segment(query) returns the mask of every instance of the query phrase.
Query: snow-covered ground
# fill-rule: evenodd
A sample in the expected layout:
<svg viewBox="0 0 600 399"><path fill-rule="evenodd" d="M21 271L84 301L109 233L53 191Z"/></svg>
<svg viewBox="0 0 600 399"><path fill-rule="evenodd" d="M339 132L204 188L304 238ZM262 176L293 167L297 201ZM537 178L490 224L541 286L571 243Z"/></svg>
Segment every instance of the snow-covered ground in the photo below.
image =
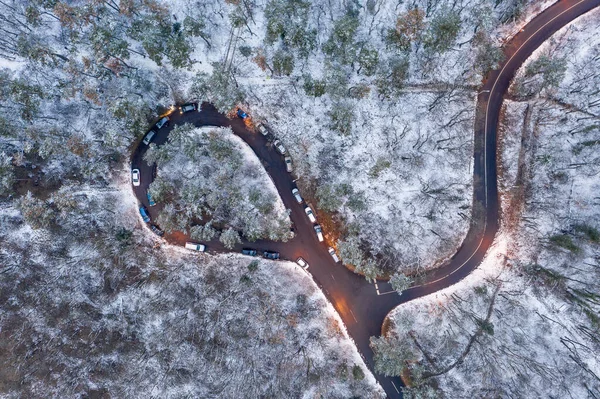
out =
<svg viewBox="0 0 600 399"><path fill-rule="evenodd" d="M416 391L438 390L446 397L555 397L586 398L600 396L599 325L600 230L599 173L600 120L598 90L600 86L599 35L600 10L596 10L560 30L530 58L519 74L512 90L514 100L506 101L501 132L502 151L501 155L502 227L482 266L460 283L440 292L401 306L393 312L391 318L395 325L390 336L404 351L404 359L418 362L411 363Z"/></svg>
<svg viewBox="0 0 600 399"><path fill-rule="evenodd" d="M114 186L104 190L82 187L63 188L63 196L78 199L67 207L55 197L47 203L52 212L51 222L46 229L32 229L19 209L5 203L0 210L0 303L3 311L0 320L0 392L7 397L46 397L67 398L103 394L121 397L201 397L205 398L274 397L309 398L322 395L333 398L362 397L383 397L382 392L344 331L339 317L308 275L294 263L257 260L239 255L208 256L169 246L157 247L151 235L134 228L139 220L126 187ZM103 210L99 218L83 223L89 213L99 209Z"/></svg>

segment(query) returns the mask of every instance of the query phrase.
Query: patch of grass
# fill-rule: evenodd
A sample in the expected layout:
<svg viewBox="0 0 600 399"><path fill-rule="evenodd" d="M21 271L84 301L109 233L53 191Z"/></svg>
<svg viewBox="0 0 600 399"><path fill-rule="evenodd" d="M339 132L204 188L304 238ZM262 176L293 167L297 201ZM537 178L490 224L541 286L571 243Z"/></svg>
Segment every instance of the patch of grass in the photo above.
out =
<svg viewBox="0 0 600 399"><path fill-rule="evenodd" d="M475 293L479 295L485 295L487 292L487 287L484 285L480 286L478 286L474 288Z"/></svg>
<svg viewBox="0 0 600 399"><path fill-rule="evenodd" d="M566 277L559 273L543 267L537 264L533 264L525 267L524 269L527 274L535 276L541 278L543 284L549 286L563 285L566 280Z"/></svg>
<svg viewBox="0 0 600 399"><path fill-rule="evenodd" d="M573 228L576 232L584 234L589 240L596 243L600 242L600 232L595 228L589 225L585 224L576 224L572 226L574 227Z"/></svg>
<svg viewBox="0 0 600 399"><path fill-rule="evenodd" d="M587 140L589 141L584 141L576 144L574 145L572 150L575 155L581 154L580 153L584 149L582 148L595 146L600 144L600 140Z"/></svg>
<svg viewBox="0 0 600 399"><path fill-rule="evenodd" d="M592 324L596 329L600 329L600 318L595 311L591 308L590 303L599 304L600 296L587 290L582 290L574 289L568 291L568 298L572 301L580 305L584 313Z"/></svg>
<svg viewBox="0 0 600 399"><path fill-rule="evenodd" d="M252 272L256 271L258 269L259 263L257 260L254 260L247 266L249 271Z"/></svg>
<svg viewBox="0 0 600 399"><path fill-rule="evenodd" d="M369 172L369 176L372 178L378 178L383 171L387 169L391 166L391 162L388 160L382 157L378 158L375 164L371 168Z"/></svg>
<svg viewBox="0 0 600 399"><path fill-rule="evenodd" d="M557 246L568 250L573 253L578 253L582 250L575 244L570 236L565 234L557 234L549 238L550 242Z"/></svg>
<svg viewBox="0 0 600 399"><path fill-rule="evenodd" d="M588 308L583 308L583 310L586 315L592 324L596 329L600 329L600 317L592 310Z"/></svg>
<svg viewBox="0 0 600 399"><path fill-rule="evenodd" d="M481 330L487 334L493 336L494 334L494 328L493 324L489 321L482 319L476 318L476 323Z"/></svg>

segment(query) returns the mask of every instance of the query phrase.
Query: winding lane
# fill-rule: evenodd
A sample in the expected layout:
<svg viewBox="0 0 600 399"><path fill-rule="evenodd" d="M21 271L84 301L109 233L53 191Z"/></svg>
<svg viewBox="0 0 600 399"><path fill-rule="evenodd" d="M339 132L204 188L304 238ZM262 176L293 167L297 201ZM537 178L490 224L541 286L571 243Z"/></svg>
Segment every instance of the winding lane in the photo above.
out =
<svg viewBox="0 0 600 399"><path fill-rule="evenodd" d="M478 96L474 130L473 222L461 247L450 260L427 275L424 283L410 288L399 295L392 292L388 282L378 280L379 292L361 276L355 274L340 264L334 263L323 244L318 242L311 224L304 214L303 206L296 203L291 193L295 185L291 176L287 173L283 159L272 147L268 139L258 133L248 130L241 119L228 119L209 104L202 104L201 111L184 114L172 113L170 126L160 129L153 141L158 145L166 143L171 126L182 123L191 123L197 126L228 126L252 148L270 175L286 208L291 210L290 217L295 227L296 237L287 243L264 241L240 244L233 250L238 253L243 246L264 250L278 251L283 259L293 260L302 255L310 265L309 273L339 313L350 335L368 366L373 370L373 353L369 345L370 336L380 336L382 324L388 313L400 304L435 292L456 283L465 277L481 263L498 230L499 201L497 188L496 133L503 98L515 73L527 58L546 40L555 32L579 16L600 5L600 0L561 0L551 6L528 23L504 48L505 60L499 69L490 72L486 78ZM145 193L152 179L152 167L142 160L148 146L141 144L132 153L132 168L140 168L142 185L133 188L138 201L146 207L154 220L160 207L149 207ZM400 379L374 374L389 398L401 398ZM228 252L219 241L208 243L210 253ZM182 245L187 238L179 233L168 237L169 242Z"/></svg>

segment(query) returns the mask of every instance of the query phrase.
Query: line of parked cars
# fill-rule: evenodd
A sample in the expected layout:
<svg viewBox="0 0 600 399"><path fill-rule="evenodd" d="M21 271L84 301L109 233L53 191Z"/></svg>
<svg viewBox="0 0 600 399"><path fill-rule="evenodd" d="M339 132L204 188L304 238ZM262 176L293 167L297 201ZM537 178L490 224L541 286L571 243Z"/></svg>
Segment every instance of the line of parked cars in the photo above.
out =
<svg viewBox="0 0 600 399"><path fill-rule="evenodd" d="M141 205L139 209L140 214L144 222L148 224L152 232L161 237L165 234L164 233L157 225L151 224L151 219L149 214L148 211L145 206Z"/></svg>
<svg viewBox="0 0 600 399"><path fill-rule="evenodd" d="M307 217L312 224L313 222L313 228L319 242L324 242L324 238L322 226L317 223L317 219L314 212L310 206L304 206L304 211ZM304 201L300 193L298 188L293 188L291 192L294 198L298 204L302 204ZM340 261L333 247L328 247L328 251L331 256L336 263Z"/></svg>
<svg viewBox="0 0 600 399"><path fill-rule="evenodd" d="M163 116L146 135L143 140L143 144L148 145L149 145L152 140L156 134L161 128L169 125L170 119L168 116Z"/></svg>
<svg viewBox="0 0 600 399"><path fill-rule="evenodd" d="M149 145L157 133L160 129L169 125L171 119L167 116L163 116L152 128L146 135L142 141L144 145ZM151 223L151 218L148 211L145 206L141 205L139 209L140 214L144 222L149 224L151 231L161 237L165 234L159 227ZM182 114L198 110L198 103L187 103L180 106L179 109L180 114ZM133 186L138 187L141 183L141 174L139 169L133 168L131 174L132 182ZM186 243L186 248L204 252L206 248L203 244ZM146 194L149 206L155 206L156 203L148 190ZM152 170L152 177L156 178L156 164L154 164ZM172 107L172 111L176 108Z"/></svg>
<svg viewBox="0 0 600 399"><path fill-rule="evenodd" d="M262 256L267 259L276 260L280 257L279 253L274 251L263 251ZM241 251L243 255L252 256L258 256L258 251L254 249L249 248L245 248ZM309 269L309 264L300 256L295 262L305 270Z"/></svg>
<svg viewBox="0 0 600 399"><path fill-rule="evenodd" d="M287 150L279 138L275 138L272 144L276 151L283 156L287 172L293 172L292 158L288 156ZM305 213L310 222L313 223L313 228L319 242L324 242L324 237L322 227L318 224L314 212L310 206L306 205L304 208ZM304 202L297 187L291 191L298 204L302 204ZM268 136L268 131L264 124L260 123L257 126L258 131L264 136ZM333 247L328 247L328 251L332 258L336 263L340 261ZM248 114L238 107L236 114L239 118L244 119L249 118ZM305 269L308 269L308 263L301 257L296 260L299 265ZM256 251L251 249L244 249L242 253L252 256L256 256ZM271 254L267 250L263 255L263 256L270 259L276 259L280 256L277 253L277 258L273 258Z"/></svg>
<svg viewBox="0 0 600 399"><path fill-rule="evenodd" d="M287 154L287 150L283 144L280 139L275 139L272 143L277 152L284 156L284 160L287 172L290 173L293 171L293 165L291 157ZM257 123L257 129L264 137L268 136L268 130L263 123ZM249 118L248 114L241 109L238 108L236 113L239 118L244 119Z"/></svg>
<svg viewBox="0 0 600 399"><path fill-rule="evenodd" d="M143 144L149 145L152 140L159 130L164 127L168 126L170 122L170 118L168 116L164 116L158 121L146 135L143 140ZM179 109L180 114L182 114L194 111L199 110L198 103L187 103L180 106Z"/></svg>

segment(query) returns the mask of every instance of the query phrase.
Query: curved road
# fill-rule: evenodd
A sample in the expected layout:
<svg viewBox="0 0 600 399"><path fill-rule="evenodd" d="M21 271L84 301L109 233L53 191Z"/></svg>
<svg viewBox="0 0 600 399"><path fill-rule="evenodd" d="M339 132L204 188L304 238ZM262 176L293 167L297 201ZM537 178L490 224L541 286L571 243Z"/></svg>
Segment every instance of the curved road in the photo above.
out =
<svg viewBox="0 0 600 399"><path fill-rule="evenodd" d="M497 232L499 203L497 188L496 161L496 130L503 98L516 71L531 54L537 48L555 32L577 17L599 5L600 0L561 0L547 9L527 24L504 48L505 59L500 68L489 73L478 96L474 133L473 223L460 249L449 261L427 275L424 282L397 295L385 281L378 281L378 291L361 276L355 274L340 264L334 263L323 244L318 242L312 226L304 214L303 205L297 204L290 191L296 186L287 172L282 158L272 147L268 139L258 133L248 130L241 119L228 119L209 104L203 104L200 112L191 112L186 114L172 113L170 127L160 129L153 141L158 145L166 143L171 126L185 122L200 126L228 126L252 148L273 180L286 208L291 210L290 216L295 228L296 237L287 243L262 241L240 245L233 250L238 251L244 246L265 250L279 251L283 259L295 260L300 255L310 264L309 272L339 313L365 362L373 370L373 353L369 345L370 336L380 336L382 324L388 313L398 305L437 291L456 283L465 277L481 263ZM160 206L149 207L145 193L152 179L152 169L142 158L148 147L140 143L132 155L132 168L140 168L142 185L133 189L139 202L145 205L154 219ZM400 379L374 374L389 398L401 398ZM228 252L218 241L207 244L209 252ZM170 243L182 244L187 240L183 234L174 234L167 237Z"/></svg>

